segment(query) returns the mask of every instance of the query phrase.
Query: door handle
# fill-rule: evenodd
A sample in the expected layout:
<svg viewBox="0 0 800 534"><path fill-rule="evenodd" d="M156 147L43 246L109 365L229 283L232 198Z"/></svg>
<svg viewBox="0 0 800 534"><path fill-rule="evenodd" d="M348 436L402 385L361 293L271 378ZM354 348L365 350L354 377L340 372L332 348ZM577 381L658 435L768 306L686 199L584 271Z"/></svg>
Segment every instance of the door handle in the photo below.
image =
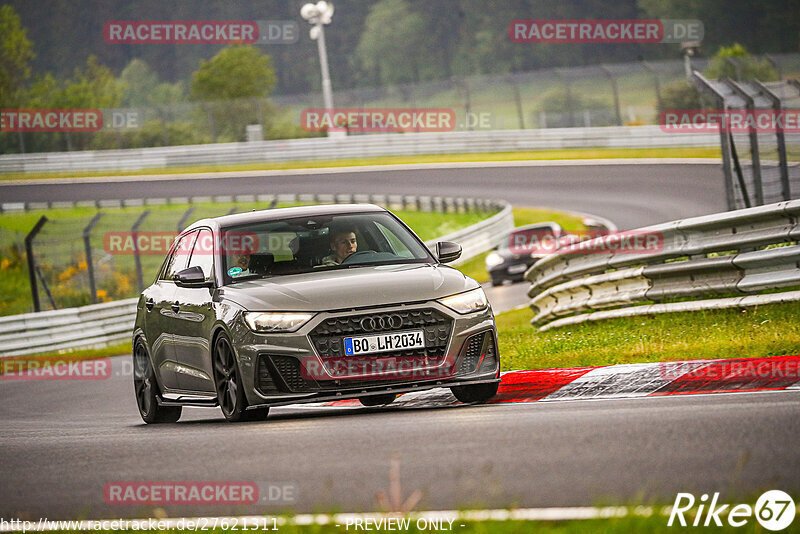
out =
<svg viewBox="0 0 800 534"><path fill-rule="evenodd" d="M149 298L145 301L145 305L148 311L150 311L153 309L154 305L154 299L150 298Z"/></svg>
<svg viewBox="0 0 800 534"><path fill-rule="evenodd" d="M171 305L172 312L178 313L180 309L180 306L177 302Z"/></svg>

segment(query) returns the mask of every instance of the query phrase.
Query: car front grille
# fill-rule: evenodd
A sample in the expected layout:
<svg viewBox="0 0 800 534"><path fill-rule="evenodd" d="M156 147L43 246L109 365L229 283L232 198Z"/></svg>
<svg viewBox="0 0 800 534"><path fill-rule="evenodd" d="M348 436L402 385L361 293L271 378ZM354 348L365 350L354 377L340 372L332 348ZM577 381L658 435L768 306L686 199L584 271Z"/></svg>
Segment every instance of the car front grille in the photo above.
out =
<svg viewBox="0 0 800 534"><path fill-rule="evenodd" d="M426 356L430 359L443 358L445 354L452 329L453 320L434 309L417 309L388 312L370 313L332 317L321 322L309 335L319 355L323 357L345 357L343 341L343 337L416 329L423 329L425 339L425 348L390 352L394 356Z"/></svg>

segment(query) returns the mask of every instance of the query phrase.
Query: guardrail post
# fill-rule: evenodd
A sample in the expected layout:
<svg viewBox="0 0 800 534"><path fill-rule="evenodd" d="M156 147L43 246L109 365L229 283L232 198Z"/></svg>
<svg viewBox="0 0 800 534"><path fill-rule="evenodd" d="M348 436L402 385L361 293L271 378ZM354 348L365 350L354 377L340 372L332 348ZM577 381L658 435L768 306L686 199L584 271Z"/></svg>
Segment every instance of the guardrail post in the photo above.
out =
<svg viewBox="0 0 800 534"><path fill-rule="evenodd" d="M557 68L553 70L557 77L559 77L564 84L565 88L565 97L568 108L568 114L569 120L568 127L575 127L575 119L573 102L572 95L571 84L569 80L563 73L560 69Z"/></svg>
<svg viewBox="0 0 800 534"><path fill-rule="evenodd" d="M612 71L605 65L601 65L600 67L608 78L612 88L617 125L622 126L623 124L621 114L619 96L617 83Z"/></svg>
<svg viewBox="0 0 800 534"><path fill-rule="evenodd" d="M726 57L725 60L726 62L734 67L736 75L736 80L740 82L742 81L742 75L741 66L738 61L731 57Z"/></svg>
<svg viewBox="0 0 800 534"><path fill-rule="evenodd" d="M752 165L752 169L755 204L760 205L764 204L762 179L758 139L756 130L750 125L748 129ZM755 109L754 99L739 85L728 78L724 81L733 91L736 94L745 101L747 113L752 114Z"/></svg>
<svg viewBox="0 0 800 534"><path fill-rule="evenodd" d="M651 64L646 61L642 61L642 66L652 74L656 96L658 110L659 112L663 111L661 92L660 84L660 80L658 74L656 70Z"/></svg>
<svg viewBox="0 0 800 534"><path fill-rule="evenodd" d="M38 293L37 278L34 254L33 253L33 241L48 220L46 216L42 216L37 222L29 233L25 236L25 247L27 259L30 284L32 295L32 299L35 313L41 311L41 307Z"/></svg>
<svg viewBox="0 0 800 534"><path fill-rule="evenodd" d="M732 160L732 136L727 135L724 128L719 129L721 149L723 160L723 170L727 205L729 210L734 210L736 207L733 185ZM692 71L691 80L695 85L713 96L719 109L726 113L728 109L723 95L713 87L709 81L698 71Z"/></svg>
<svg viewBox="0 0 800 534"><path fill-rule="evenodd" d="M136 271L138 292L142 292L144 288L143 285L143 275L141 261L138 246L138 229L150 213L150 210L145 210L139 217L131 228L134 250L134 258Z"/></svg>
<svg viewBox="0 0 800 534"><path fill-rule="evenodd" d="M177 229L178 233L182 232L182 231L186 226L188 219L195 210L195 206L191 206L186 210L177 224Z"/></svg>
<svg viewBox="0 0 800 534"><path fill-rule="evenodd" d="M87 270L89 281L91 297L91 303L97 303L97 294L93 263L90 238L92 230L103 216L103 212L98 212L91 220L87 226L83 229L83 237Z"/></svg>
<svg viewBox="0 0 800 534"><path fill-rule="evenodd" d="M525 129L524 115L521 97L518 85L513 75L509 74L506 78L507 82L511 85L515 100L518 117L519 129Z"/></svg>
<svg viewBox="0 0 800 534"><path fill-rule="evenodd" d="M791 200L790 183L789 181L785 137L783 129L780 125L776 129L776 137L779 160L782 200ZM780 97L758 80L753 80L764 96L770 100L773 109L778 115L782 110L782 103Z"/></svg>

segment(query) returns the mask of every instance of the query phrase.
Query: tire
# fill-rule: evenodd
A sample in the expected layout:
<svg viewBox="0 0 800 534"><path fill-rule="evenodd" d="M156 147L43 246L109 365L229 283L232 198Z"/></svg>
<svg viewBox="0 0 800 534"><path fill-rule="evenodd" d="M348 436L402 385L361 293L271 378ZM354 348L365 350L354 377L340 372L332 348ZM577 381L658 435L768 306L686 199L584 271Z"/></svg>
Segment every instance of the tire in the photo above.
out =
<svg viewBox="0 0 800 534"><path fill-rule="evenodd" d="M397 395L395 394L385 394L381 395L376 395L361 397L358 399L363 406L372 407L376 406L387 405L391 403L396 399Z"/></svg>
<svg viewBox="0 0 800 534"><path fill-rule="evenodd" d="M455 397L463 403L475 403L484 402L495 396L498 390L499 383L489 383L485 384L480 384L464 386L458 386L450 388Z"/></svg>
<svg viewBox="0 0 800 534"><path fill-rule="evenodd" d="M495 287L500 286L503 284L503 280L502 279L498 279L492 278L491 283L492 286Z"/></svg>
<svg viewBox="0 0 800 534"><path fill-rule="evenodd" d="M140 415L147 424L162 423L174 423L181 417L182 407L178 406L161 406L158 402L159 389L152 364L149 357L146 345L142 338L138 338L134 344L133 357L133 374L134 392Z"/></svg>
<svg viewBox="0 0 800 534"><path fill-rule="evenodd" d="M269 407L255 408L247 411L248 405L234 351L229 339L225 334L220 334L215 341L212 359L215 388L219 404L226 419L231 422L257 421L267 419Z"/></svg>

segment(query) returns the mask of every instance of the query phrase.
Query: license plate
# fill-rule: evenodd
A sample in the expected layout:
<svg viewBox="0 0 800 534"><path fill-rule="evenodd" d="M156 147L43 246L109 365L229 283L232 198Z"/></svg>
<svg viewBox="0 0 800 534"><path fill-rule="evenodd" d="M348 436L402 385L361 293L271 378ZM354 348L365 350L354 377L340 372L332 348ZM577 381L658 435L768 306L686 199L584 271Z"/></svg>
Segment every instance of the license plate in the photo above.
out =
<svg viewBox="0 0 800 534"><path fill-rule="evenodd" d="M425 347L423 331L421 330L377 334L368 336L350 337L344 339L345 354L349 356L355 355L414 349Z"/></svg>
<svg viewBox="0 0 800 534"><path fill-rule="evenodd" d="M508 267L508 272L511 274L517 274L523 272L527 270L527 265L523 264L516 264L518 265L513 265Z"/></svg>

